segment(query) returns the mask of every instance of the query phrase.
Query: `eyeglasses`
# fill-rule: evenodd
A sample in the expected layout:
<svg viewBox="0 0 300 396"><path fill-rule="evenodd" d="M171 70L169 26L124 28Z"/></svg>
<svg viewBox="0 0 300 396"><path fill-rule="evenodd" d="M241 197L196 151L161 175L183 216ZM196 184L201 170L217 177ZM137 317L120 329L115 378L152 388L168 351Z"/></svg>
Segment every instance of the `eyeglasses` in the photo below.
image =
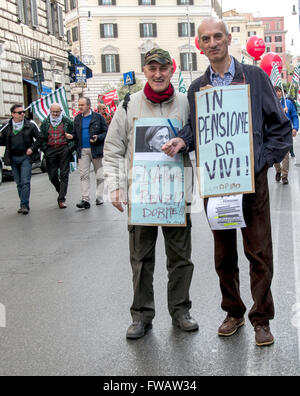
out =
<svg viewBox="0 0 300 396"><path fill-rule="evenodd" d="M20 114L25 114L25 113L24 109L23 111L19 111L15 112L15 111L12 113L17 114L22 115Z"/></svg>
<svg viewBox="0 0 300 396"><path fill-rule="evenodd" d="M59 114L62 112L60 111L52 111L49 113L54 114Z"/></svg>

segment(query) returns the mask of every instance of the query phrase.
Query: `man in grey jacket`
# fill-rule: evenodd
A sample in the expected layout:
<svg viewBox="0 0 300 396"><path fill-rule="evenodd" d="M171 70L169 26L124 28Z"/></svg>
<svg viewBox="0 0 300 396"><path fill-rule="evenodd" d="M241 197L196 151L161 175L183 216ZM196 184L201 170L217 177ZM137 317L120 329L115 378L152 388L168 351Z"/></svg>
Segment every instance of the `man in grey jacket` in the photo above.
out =
<svg viewBox="0 0 300 396"><path fill-rule="evenodd" d="M168 52L161 49L153 49L146 54L145 59L144 73L148 82L143 91L133 94L127 106L123 103L118 108L110 125L104 148L104 174L107 180L113 205L120 211L124 211L123 205L127 202L125 159L130 163L132 156L132 145L134 137L134 120L144 118L176 118L181 120L183 125L187 122L189 111L187 99L183 94L176 93L170 82L173 72L172 60ZM131 314L133 322L128 329L126 335L130 339L137 339L143 337L152 326L152 321L155 315L153 284L153 277L155 262L155 247L158 231L158 226L151 226L129 225L130 247L130 258L133 275L133 285L134 293ZM169 277L168 286L168 308L174 325L185 331L193 331L198 329L198 324L190 315L191 302L189 296L189 291L194 267L191 261L191 226L189 213L187 216L187 227L162 227L167 257L167 265Z"/></svg>
<svg viewBox="0 0 300 396"><path fill-rule="evenodd" d="M222 21L212 18L208 18L203 21L199 27L198 32L200 47L209 60L210 64L205 74L193 82L189 89L188 96L191 113L189 121L183 130L179 133L179 137L167 143L163 148L166 154L173 156L180 150L185 149L191 152L196 146L196 125L195 92L208 85L213 86L236 84L250 84L253 131L253 143L255 167L255 194L246 194L243 198L243 208L246 227L242 229L244 251L250 263L251 290L254 304L249 313L249 318L255 330L255 339L258 346L270 345L274 342L274 338L270 331L269 322L274 316L274 306L271 291L271 284L273 273L273 261L268 184L267 177L268 167L282 160L291 147L292 141L291 124L282 111L269 78L265 72L256 66L243 65L229 55L228 47L232 40L226 26ZM231 336L245 323L244 316L246 309L240 295L236 229L213 231L215 247L215 263L216 271L219 277L222 296L222 309L228 314L218 330L218 336ZM207 198L204 205L207 207Z"/></svg>

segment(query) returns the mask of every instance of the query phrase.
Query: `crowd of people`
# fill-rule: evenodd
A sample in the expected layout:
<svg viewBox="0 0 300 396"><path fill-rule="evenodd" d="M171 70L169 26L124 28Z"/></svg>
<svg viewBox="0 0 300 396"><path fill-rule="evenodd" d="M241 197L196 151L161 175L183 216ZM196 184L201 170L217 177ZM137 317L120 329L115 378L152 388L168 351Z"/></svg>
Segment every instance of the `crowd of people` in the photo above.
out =
<svg viewBox="0 0 300 396"><path fill-rule="evenodd" d="M149 128L145 134L145 151L162 151L170 157L182 152L187 166L191 166L188 154L196 148L196 112L195 93L207 86L215 87L236 84L249 84L251 88L251 106L252 110L255 193L244 195L243 208L246 225L242 230L244 250L250 265L251 292L253 299L253 305L249 313L249 319L254 328L256 345L261 346L271 345L275 341L270 329L270 322L274 317L274 305L271 289L273 273L273 261L269 197L267 173L270 167L276 165L276 180L286 184L288 167L289 152L292 148L292 137L297 135L299 124L288 101L282 104L279 92L277 96L269 78L259 67L242 64L229 54L231 35L223 21L207 17L198 28L199 46L210 62L206 72L191 84L187 96L176 91L171 84L174 69L169 52L157 47L145 53L144 72L147 82L143 90L131 95L128 101L119 105L113 119L109 118L104 105L99 104L98 113L92 111L90 99L84 97L79 100L80 114L75 117L74 122L63 116L61 107L56 103L51 106L50 113L39 129L33 122L24 119L24 107L17 104L11 108L12 119L0 135L0 144L6 146L6 162L11 163L20 199L19 213L28 214L29 208L31 160L39 148L45 153L49 178L58 193L58 208L65 209L69 172L68 168L75 148L77 153L80 177L81 199L77 206L81 209L90 209L90 167L92 162L96 181L96 205L103 204L103 183L106 178L112 205L122 213L128 201L127 190L127 164L131 162L133 153L134 123L135 119L152 118L179 119L184 127L173 138L168 128ZM186 332L197 331L200 327L190 313L192 304L189 292L194 268L192 260L190 202L186 202L186 227L162 227L167 259L168 283L168 309L174 325ZM133 321L125 333L128 339L142 338L151 328L155 313L153 278L155 263L155 248L159 226L129 225L130 256L133 278L133 300L130 310ZM221 305L227 316L216 331L219 336L230 337L245 323L246 307L240 295L237 243L237 229L212 231L215 256L215 269L219 278L222 297ZM205 198L204 203L206 209L209 199Z"/></svg>

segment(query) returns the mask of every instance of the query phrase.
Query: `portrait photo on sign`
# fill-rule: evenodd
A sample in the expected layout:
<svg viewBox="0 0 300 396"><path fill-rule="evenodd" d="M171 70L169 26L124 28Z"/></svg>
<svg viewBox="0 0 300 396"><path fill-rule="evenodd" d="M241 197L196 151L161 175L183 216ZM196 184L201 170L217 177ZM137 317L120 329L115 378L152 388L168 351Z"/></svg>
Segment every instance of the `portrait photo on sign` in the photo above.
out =
<svg viewBox="0 0 300 396"><path fill-rule="evenodd" d="M172 130L170 126L160 125L150 125L146 126L136 126L135 140L135 144L134 149L136 159L145 159L154 160L152 159L164 160L166 156L162 150L162 146L166 143L171 139L175 137L175 134ZM179 128L174 128L177 135Z"/></svg>

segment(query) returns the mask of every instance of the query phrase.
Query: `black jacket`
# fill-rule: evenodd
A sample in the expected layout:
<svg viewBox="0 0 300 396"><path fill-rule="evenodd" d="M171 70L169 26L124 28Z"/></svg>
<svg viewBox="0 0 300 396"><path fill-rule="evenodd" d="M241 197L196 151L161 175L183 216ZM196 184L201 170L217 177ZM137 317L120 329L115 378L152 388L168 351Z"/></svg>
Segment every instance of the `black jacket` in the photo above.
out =
<svg viewBox="0 0 300 396"><path fill-rule="evenodd" d="M30 120L24 119L24 126L22 131L20 132L23 136L24 148L25 152L28 148L32 149L33 153L30 157L32 162L37 161L40 157L38 150L42 144L42 136L38 128L35 123ZM0 145L6 146L4 157L4 164L10 166L11 164L11 141L10 139L12 135L12 118L8 123L6 127L0 133Z"/></svg>
<svg viewBox="0 0 300 396"><path fill-rule="evenodd" d="M89 134L91 139L95 135L99 136L98 137L95 143L90 143L91 147L91 153L93 158L103 158L103 148L106 135L108 127L105 120L103 116L95 112L92 112L92 118L89 127ZM77 154L78 158L81 158L82 142L82 119L83 117L81 113L75 117L74 122L74 126L72 134L76 142L77 150Z"/></svg>
<svg viewBox="0 0 300 396"><path fill-rule="evenodd" d="M267 163L270 168L274 163L280 163L285 155L292 146L292 130L290 122L284 113L278 100L275 91L267 74L261 68L254 66L241 64L235 58L235 75L232 84L250 84L251 97L253 135L254 158L255 164L255 174L259 173ZM209 66L204 75L193 81L188 92L188 98L190 106L190 117L187 125L178 134L185 142L190 151L194 150L196 146L196 122L195 93L201 90L200 88L211 84L210 75L210 68Z"/></svg>

